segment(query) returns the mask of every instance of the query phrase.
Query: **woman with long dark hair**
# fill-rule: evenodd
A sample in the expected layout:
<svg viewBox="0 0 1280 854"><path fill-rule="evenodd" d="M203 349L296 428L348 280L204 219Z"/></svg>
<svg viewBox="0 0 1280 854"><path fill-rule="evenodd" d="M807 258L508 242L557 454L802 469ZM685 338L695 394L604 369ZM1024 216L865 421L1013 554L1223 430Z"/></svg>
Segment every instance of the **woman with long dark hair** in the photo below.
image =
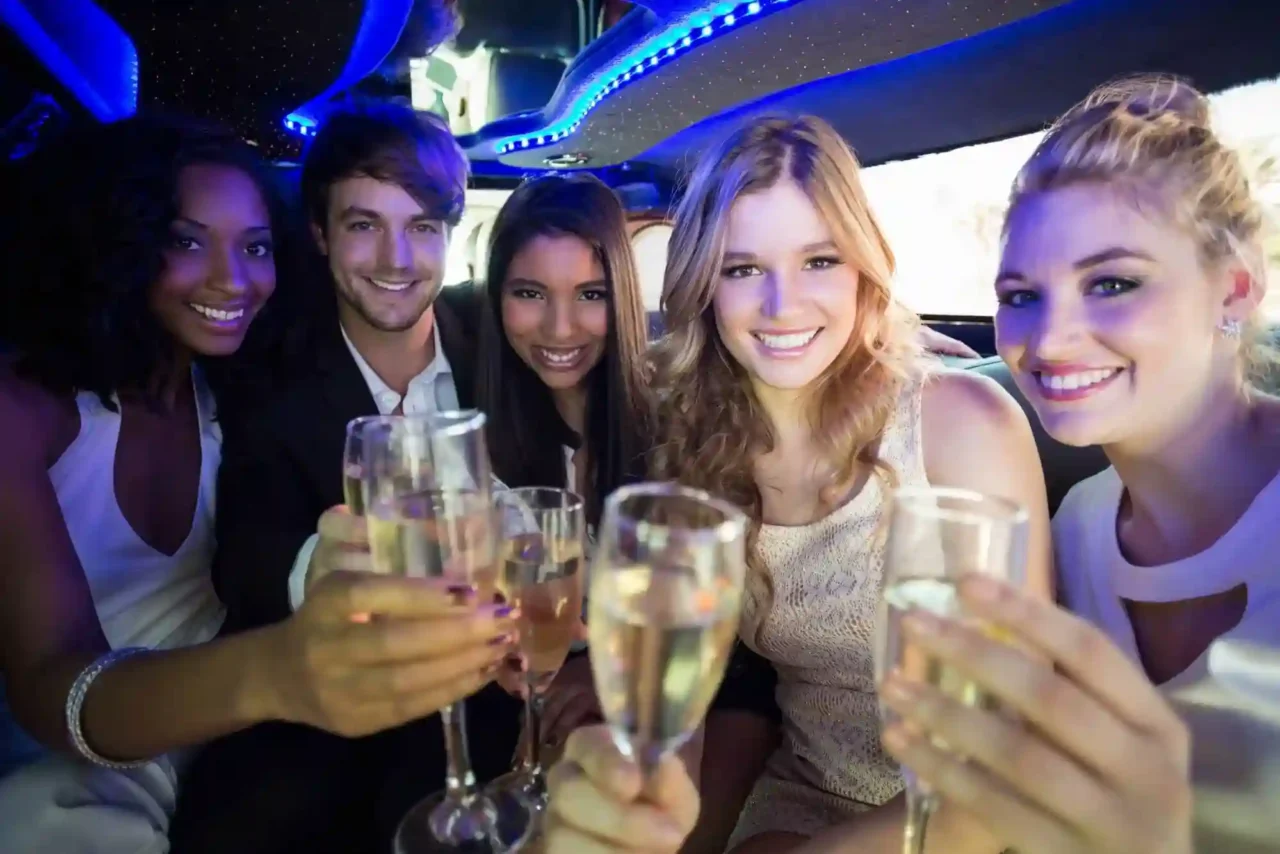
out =
<svg viewBox="0 0 1280 854"><path fill-rule="evenodd" d="M643 458L649 447L649 411L645 375L646 326L640 286L621 203L608 187L590 175L551 176L529 181L513 192L498 216L491 236L480 337L478 405L489 414L490 446L495 474L509 486L564 486L585 496L589 521L594 525L605 497L629 479L643 474Z"/></svg>

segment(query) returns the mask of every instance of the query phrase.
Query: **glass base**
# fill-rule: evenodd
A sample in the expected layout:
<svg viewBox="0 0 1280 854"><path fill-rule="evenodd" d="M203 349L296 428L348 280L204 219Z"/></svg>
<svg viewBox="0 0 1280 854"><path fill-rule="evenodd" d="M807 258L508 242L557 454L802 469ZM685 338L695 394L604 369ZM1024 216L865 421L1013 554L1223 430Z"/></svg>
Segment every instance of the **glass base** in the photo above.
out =
<svg viewBox="0 0 1280 854"><path fill-rule="evenodd" d="M502 838L509 839L522 834L524 844L532 842L541 835L547 803L547 793L544 777L531 775L519 768L491 781L485 792L497 808L498 824Z"/></svg>
<svg viewBox="0 0 1280 854"><path fill-rule="evenodd" d="M393 847L395 854L512 854L524 844L529 825L527 807L519 811L504 803L495 803L487 793L474 796L470 803L446 802L444 791L423 799L405 815L397 829Z"/></svg>

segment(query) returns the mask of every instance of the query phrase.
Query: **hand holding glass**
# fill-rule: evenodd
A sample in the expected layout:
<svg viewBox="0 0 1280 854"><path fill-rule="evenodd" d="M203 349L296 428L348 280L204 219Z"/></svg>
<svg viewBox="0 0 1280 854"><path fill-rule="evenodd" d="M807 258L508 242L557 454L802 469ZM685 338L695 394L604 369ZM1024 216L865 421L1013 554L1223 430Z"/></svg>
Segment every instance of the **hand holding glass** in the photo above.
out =
<svg viewBox="0 0 1280 854"><path fill-rule="evenodd" d="M484 415L476 410L397 418L363 434L363 496L375 571L393 575L446 579L477 588L480 602L493 600L497 539L488 457L484 441ZM493 803L478 790L468 755L463 704L459 702L441 711L447 754L446 789L409 810L397 831L394 850L408 854L456 851L490 852L506 849L497 839Z"/></svg>
<svg viewBox="0 0 1280 854"><path fill-rule="evenodd" d="M876 664L878 682L896 667L905 677L937 687L966 705L976 706L986 702L980 691L956 669L945 665L903 642L902 619L915 608L944 616L960 615L957 584L964 575L977 572L1019 586L1025 581L1028 515L1021 507L1007 501L964 490L939 488L900 489L894 493L885 564L884 590L877 628ZM907 818L904 834L904 854L923 854L928 817L936 807L936 798L922 787L907 768L903 770L907 788ZM881 714L890 723L891 712L882 705Z"/></svg>

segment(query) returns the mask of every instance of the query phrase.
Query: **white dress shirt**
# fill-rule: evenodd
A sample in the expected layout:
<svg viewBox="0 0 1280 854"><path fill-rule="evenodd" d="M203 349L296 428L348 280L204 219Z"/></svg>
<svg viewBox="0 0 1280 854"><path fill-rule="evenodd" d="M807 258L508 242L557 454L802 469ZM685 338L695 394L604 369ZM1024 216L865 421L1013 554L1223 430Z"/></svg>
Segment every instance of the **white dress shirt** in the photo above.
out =
<svg viewBox="0 0 1280 854"><path fill-rule="evenodd" d="M343 339L368 388L380 415L390 415L399 408L403 414L414 415L459 409L459 402L453 372L442 345L438 325L433 327L434 357L429 365L410 381L404 396L389 387L358 351L343 327L342 332ZM311 558L319 540L318 534L312 534L299 550L288 580L290 606L296 611L304 601L307 572Z"/></svg>

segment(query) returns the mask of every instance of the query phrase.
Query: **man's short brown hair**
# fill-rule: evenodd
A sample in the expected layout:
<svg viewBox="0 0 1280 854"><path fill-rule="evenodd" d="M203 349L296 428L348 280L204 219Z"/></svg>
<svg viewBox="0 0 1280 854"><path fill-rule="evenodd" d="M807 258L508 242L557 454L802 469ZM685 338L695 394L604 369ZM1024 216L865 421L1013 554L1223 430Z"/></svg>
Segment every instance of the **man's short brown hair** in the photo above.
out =
<svg viewBox="0 0 1280 854"><path fill-rule="evenodd" d="M324 230L327 226L329 191L334 182L363 175L400 186L422 206L429 216L454 226L459 222L464 207L468 170L467 160L444 121L435 115L390 102L352 101L338 106L324 119L306 153L301 178L302 201L310 221Z"/></svg>

